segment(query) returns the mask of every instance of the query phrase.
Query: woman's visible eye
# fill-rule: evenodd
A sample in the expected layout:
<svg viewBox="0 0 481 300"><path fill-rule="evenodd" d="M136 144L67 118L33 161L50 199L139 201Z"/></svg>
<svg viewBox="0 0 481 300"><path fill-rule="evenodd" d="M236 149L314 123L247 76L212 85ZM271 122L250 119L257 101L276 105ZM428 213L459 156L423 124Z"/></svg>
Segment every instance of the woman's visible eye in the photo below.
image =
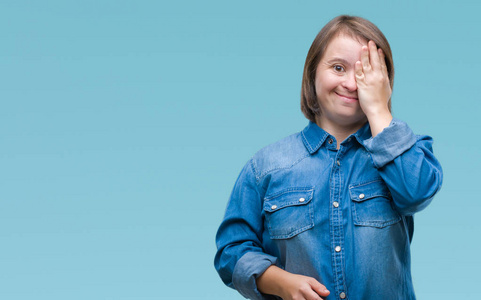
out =
<svg viewBox="0 0 481 300"><path fill-rule="evenodd" d="M333 68L336 72L341 72L345 71L344 67L340 65L334 65Z"/></svg>

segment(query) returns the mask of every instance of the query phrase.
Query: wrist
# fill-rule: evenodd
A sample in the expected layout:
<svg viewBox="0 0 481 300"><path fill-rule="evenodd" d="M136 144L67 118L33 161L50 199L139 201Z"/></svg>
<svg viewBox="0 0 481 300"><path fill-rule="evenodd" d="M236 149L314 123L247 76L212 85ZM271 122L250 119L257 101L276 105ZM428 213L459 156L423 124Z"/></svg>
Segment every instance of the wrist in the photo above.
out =
<svg viewBox="0 0 481 300"><path fill-rule="evenodd" d="M278 267L274 265L272 265L266 269L264 273L257 278L256 282L258 290L262 293L267 294L279 296L283 293L283 290L285 278L289 273Z"/></svg>
<svg viewBox="0 0 481 300"><path fill-rule="evenodd" d="M383 111L372 112L368 115L367 113L366 115L371 129L372 137L374 137L381 132L387 127L389 126L393 118L392 115L388 109Z"/></svg>
<svg viewBox="0 0 481 300"><path fill-rule="evenodd" d="M391 115L391 114L390 110L387 104L383 105L376 105L378 106L371 105L367 107L362 107L363 111L368 119L370 120L372 119L373 120L377 119L384 118Z"/></svg>

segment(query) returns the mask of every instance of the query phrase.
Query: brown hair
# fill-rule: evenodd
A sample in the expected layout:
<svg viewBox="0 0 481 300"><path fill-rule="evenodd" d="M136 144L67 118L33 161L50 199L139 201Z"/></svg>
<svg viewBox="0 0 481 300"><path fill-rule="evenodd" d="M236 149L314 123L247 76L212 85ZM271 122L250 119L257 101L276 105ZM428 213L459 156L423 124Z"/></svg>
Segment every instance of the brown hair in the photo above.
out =
<svg viewBox="0 0 481 300"><path fill-rule="evenodd" d="M355 16L342 15L333 19L323 27L314 40L308 52L305 63L302 82L301 99L301 109L307 119L315 123L315 116L320 114L320 110L315 88L316 71L319 63L331 39L341 33L346 34L350 36L374 41L377 46L384 52L387 69L391 87L393 87L394 77L394 68L392 54L388 41L378 27L369 21L363 18ZM391 100L389 99L388 107L391 109Z"/></svg>

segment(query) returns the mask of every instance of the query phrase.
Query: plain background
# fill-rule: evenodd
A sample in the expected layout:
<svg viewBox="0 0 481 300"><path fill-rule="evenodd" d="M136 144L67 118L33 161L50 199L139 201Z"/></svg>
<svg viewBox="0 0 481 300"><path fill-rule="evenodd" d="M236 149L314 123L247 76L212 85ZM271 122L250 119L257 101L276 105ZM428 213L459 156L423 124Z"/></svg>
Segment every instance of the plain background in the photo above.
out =
<svg viewBox="0 0 481 300"><path fill-rule="evenodd" d="M412 270L418 299L481 299L479 286L481 262L480 221L480 133L481 1L272 1L125 1L85 0L45 1L1 0L0 11L0 299L93 299L243 299L238 293L224 286L214 270L215 235L236 177L249 158L262 147L303 128L307 123L299 108L300 85L305 56L314 37L324 24L341 13L363 16L378 25L392 45L396 71L393 104L393 115L408 122L416 133L433 135L435 152L445 171L444 186L430 207L416 216L416 227L412 250Z"/></svg>

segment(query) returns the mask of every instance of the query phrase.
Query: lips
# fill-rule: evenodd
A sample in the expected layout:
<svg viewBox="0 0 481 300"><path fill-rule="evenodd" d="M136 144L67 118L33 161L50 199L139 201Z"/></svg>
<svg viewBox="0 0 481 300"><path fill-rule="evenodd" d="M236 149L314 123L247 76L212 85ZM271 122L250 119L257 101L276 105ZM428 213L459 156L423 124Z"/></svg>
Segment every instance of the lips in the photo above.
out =
<svg viewBox="0 0 481 300"><path fill-rule="evenodd" d="M336 93L339 97L345 99L343 100L352 101L358 101L358 100L357 96L351 95L346 95L340 94L336 92Z"/></svg>

